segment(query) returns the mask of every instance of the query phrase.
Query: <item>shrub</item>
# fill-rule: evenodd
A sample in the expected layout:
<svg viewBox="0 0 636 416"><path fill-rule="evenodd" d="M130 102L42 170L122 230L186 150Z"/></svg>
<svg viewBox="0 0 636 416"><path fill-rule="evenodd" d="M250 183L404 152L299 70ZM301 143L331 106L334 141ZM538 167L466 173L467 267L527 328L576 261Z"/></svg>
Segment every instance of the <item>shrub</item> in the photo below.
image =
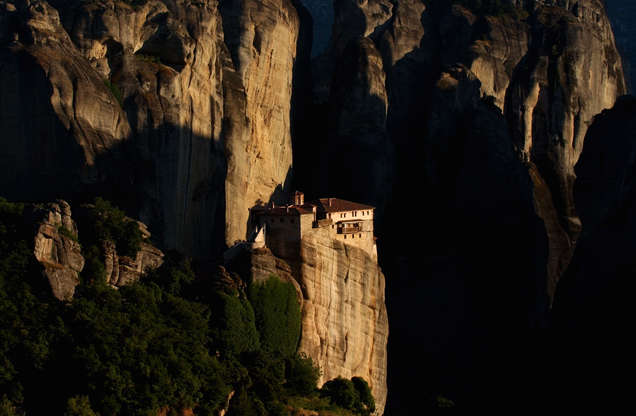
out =
<svg viewBox="0 0 636 416"><path fill-rule="evenodd" d="M78 216L80 230L79 234L84 246L89 247L92 245L101 246L101 241L108 240L114 242L117 248L118 254L124 256L135 257L143 240L142 234L136 221L126 217L124 212L111 204L110 202L98 197L95 200L93 205L85 205L83 215Z"/></svg>
<svg viewBox="0 0 636 416"><path fill-rule="evenodd" d="M157 269L149 271L144 279L155 283L163 290L171 294L192 297L196 295L191 287L195 280L195 276L190 259L173 250L167 252L164 257L162 265Z"/></svg>
<svg viewBox="0 0 636 416"><path fill-rule="evenodd" d="M321 390L321 396L329 398L332 403L337 405L346 409L353 409L355 404L358 400L357 393L351 381L340 377L329 381L324 384Z"/></svg>
<svg viewBox="0 0 636 416"><path fill-rule="evenodd" d="M211 322L212 330L212 336L217 349L227 354L236 355L257 350L260 346L258 334L255 324L254 312L249 302L236 296L218 292L212 306L212 318Z"/></svg>
<svg viewBox="0 0 636 416"><path fill-rule="evenodd" d="M367 382L363 378L359 377L353 377L351 380L356 391L357 391L359 399L359 404L356 409L356 411L362 414L372 414L375 410L375 402L370 388Z"/></svg>
<svg viewBox="0 0 636 416"><path fill-rule="evenodd" d="M76 396L69 399L67 403L67 409L64 416L96 416L95 412L92 410L88 396Z"/></svg>
<svg viewBox="0 0 636 416"><path fill-rule="evenodd" d="M254 309L256 324L260 334L261 346L268 351L281 354L282 356L289 357L295 354L300 337L301 313L294 286L290 283L281 281L278 277L273 275L263 283L252 283L248 290L250 302Z"/></svg>
<svg viewBox="0 0 636 416"><path fill-rule="evenodd" d="M123 96L121 91L119 87L114 83L107 79L104 79L104 83L109 90L116 99L120 106L123 106Z"/></svg>
<svg viewBox="0 0 636 416"><path fill-rule="evenodd" d="M320 376L320 368L315 365L311 357L309 357L303 353L297 354L287 360L286 371L286 382L285 387L292 393L300 395L307 395L316 390L317 381Z"/></svg>
<svg viewBox="0 0 636 416"><path fill-rule="evenodd" d="M345 409L350 410L357 414L365 416L369 415L375 411L375 402L368 385L366 381L358 376L350 380L339 377L325 383L320 392L320 396L329 398L330 402Z"/></svg>

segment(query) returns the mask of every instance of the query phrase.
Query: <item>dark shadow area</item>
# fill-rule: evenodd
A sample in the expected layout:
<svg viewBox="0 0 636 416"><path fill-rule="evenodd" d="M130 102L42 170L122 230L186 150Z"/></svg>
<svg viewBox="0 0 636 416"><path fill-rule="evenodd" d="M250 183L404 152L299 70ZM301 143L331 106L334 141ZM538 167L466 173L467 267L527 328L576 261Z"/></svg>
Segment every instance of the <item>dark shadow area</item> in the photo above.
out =
<svg viewBox="0 0 636 416"><path fill-rule="evenodd" d="M0 136L0 187L2 196L12 200L28 201L43 200L55 200L62 188L67 187L78 188L84 156L81 146L75 141L72 134L62 124L51 106L49 98L53 92L44 72L32 56L20 50L13 50L9 47L3 47L0 51L0 59L4 75L1 79L0 90L0 125L2 129ZM28 113L31 117L22 117Z"/></svg>
<svg viewBox="0 0 636 416"><path fill-rule="evenodd" d="M87 164L82 148L75 138L74 133L63 125L50 103L52 88L40 66L26 53L12 53L3 49L0 58L6 65L14 65L16 70L10 72L15 78L3 77L2 94L4 98L2 102L17 108L4 108L2 143L0 194L11 200L38 202L64 198L73 206L92 201L98 196L108 200L126 211L127 215L145 222L153 234L153 242L163 248L175 248L203 257L220 255L225 247L225 185L226 170L223 143L194 135L191 130L171 125L162 125L155 129L148 129L113 144L96 155L92 164ZM33 113L37 119L20 116Z"/></svg>
<svg viewBox="0 0 636 416"><path fill-rule="evenodd" d="M632 373L634 341L629 330L635 315L632 296L636 287L636 260L633 253L636 242L636 187L634 181L636 166L634 155L636 151L636 99L632 97L620 97L614 108L597 115L586 136L585 147L575 169L578 178L575 187L575 198L584 228L570 266L558 286L553 313L555 354L551 357L557 378L554 385L568 385L559 398L561 402L575 401L587 406L614 409L633 409L631 387L622 382L624 374Z"/></svg>

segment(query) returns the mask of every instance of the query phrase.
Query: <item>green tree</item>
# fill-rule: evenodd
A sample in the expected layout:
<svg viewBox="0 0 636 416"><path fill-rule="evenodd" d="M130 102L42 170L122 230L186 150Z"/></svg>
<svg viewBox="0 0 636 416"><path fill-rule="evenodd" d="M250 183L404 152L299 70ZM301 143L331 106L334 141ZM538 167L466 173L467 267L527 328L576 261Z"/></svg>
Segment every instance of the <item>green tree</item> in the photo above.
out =
<svg viewBox="0 0 636 416"><path fill-rule="evenodd" d="M217 292L212 305L211 331L215 347L219 350L227 354L236 355L257 350L260 348L259 338L255 323L254 312L249 302L245 299L239 298L238 293L231 295L221 292Z"/></svg>
<svg viewBox="0 0 636 416"><path fill-rule="evenodd" d="M375 411L375 402L370 389L366 381L362 378L358 377L353 377L350 381L341 377L337 378L329 381L324 384L320 392L320 396L329 398L330 402L345 409L350 410L359 415L367 416Z"/></svg>
<svg viewBox="0 0 636 416"><path fill-rule="evenodd" d="M301 316L300 307L293 284L281 281L278 277L273 275L263 283L252 283L248 290L250 302L253 306L256 320L256 325L260 334L261 346L266 350L289 357L296 353L297 348L300 337Z"/></svg>
<svg viewBox="0 0 636 416"><path fill-rule="evenodd" d="M286 382L285 387L294 394L303 395L308 395L316 390L317 382L320 375L320 368L316 366L311 357L310 357L303 353L301 353L287 359L286 372Z"/></svg>
<svg viewBox="0 0 636 416"><path fill-rule="evenodd" d="M341 377L336 378L326 382L321 389L321 396L329 398L332 404L351 410L355 409L355 405L359 400L358 394L352 382Z"/></svg>
<svg viewBox="0 0 636 416"><path fill-rule="evenodd" d="M96 416L96 414L91 407L89 398L86 396L76 396L69 399L67 403L67 408L64 416Z"/></svg>
<svg viewBox="0 0 636 416"><path fill-rule="evenodd" d="M359 399L359 403L356 407L357 412L366 415L373 413L375 410L375 401L370 388L367 382L363 378L359 377L352 377L351 381L352 381L354 387L358 394Z"/></svg>

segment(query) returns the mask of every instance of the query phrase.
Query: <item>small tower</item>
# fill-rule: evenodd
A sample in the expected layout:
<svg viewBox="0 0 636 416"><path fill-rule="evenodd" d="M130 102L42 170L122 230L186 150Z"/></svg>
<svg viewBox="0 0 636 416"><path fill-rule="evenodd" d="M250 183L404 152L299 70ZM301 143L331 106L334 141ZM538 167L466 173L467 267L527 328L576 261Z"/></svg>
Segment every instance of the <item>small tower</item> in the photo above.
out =
<svg viewBox="0 0 636 416"><path fill-rule="evenodd" d="M293 204L296 205L304 205L304 193L299 191L295 191L294 195L294 199Z"/></svg>

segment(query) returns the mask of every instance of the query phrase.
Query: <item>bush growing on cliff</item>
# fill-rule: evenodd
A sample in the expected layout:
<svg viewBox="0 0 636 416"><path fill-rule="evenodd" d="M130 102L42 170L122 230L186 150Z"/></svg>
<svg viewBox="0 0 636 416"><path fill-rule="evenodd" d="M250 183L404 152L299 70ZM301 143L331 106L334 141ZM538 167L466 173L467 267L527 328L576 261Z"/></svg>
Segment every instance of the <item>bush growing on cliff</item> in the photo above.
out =
<svg viewBox="0 0 636 416"><path fill-rule="evenodd" d="M118 255L134 258L140 249L143 236L136 221L126 217L124 212L111 204L110 202L98 197L92 205L83 205L75 217L77 221L79 230L79 237L85 259L85 266L81 274L85 280L105 280L105 270L102 253L102 246L104 241L110 241L115 244Z"/></svg>
<svg viewBox="0 0 636 416"><path fill-rule="evenodd" d="M246 352L250 352L258 350L260 346L258 334L255 324L254 312L251 305L246 299L242 299L237 295L229 295L225 293L219 292L214 299L212 305L212 335L216 349L225 353L233 355L239 355Z"/></svg>
<svg viewBox="0 0 636 416"><path fill-rule="evenodd" d="M311 357L309 357L303 353L304 354L297 354L287 360L286 371L286 382L285 386L291 393L299 395L308 395L316 390L317 382L320 376L320 368L316 366Z"/></svg>
<svg viewBox="0 0 636 416"><path fill-rule="evenodd" d="M98 245L102 241L107 240L115 242L119 255L134 257L139 250L143 239L142 234L136 221L126 217L124 212L113 205L108 201L98 197L95 200L93 205L84 206L85 210L85 215L80 216L80 237L90 243Z"/></svg>
<svg viewBox="0 0 636 416"><path fill-rule="evenodd" d="M327 397L334 404L346 409L350 410L359 415L367 416L375 411L375 402L370 389L366 381L362 378L358 377L354 377L350 380L345 379L340 376L325 383L320 391L321 397Z"/></svg>
<svg viewBox="0 0 636 416"><path fill-rule="evenodd" d="M255 282L250 285L248 293L250 302L253 306L256 320L256 325L259 331L262 348L268 351L281 354L286 357L292 356L296 352L300 335L301 318L300 307L293 284L281 281L278 277L272 275L267 281L260 283Z"/></svg>
<svg viewBox="0 0 636 416"><path fill-rule="evenodd" d="M314 395L319 371L310 358L296 354L300 329L300 310L293 285L273 278L264 283L250 286L246 296L240 284L221 292L211 279L197 279L189 260L177 253L168 252L163 265L134 284L114 290L106 285L99 243L104 239L127 239L124 214L105 201L97 200L94 206L85 206L79 230L86 260L84 279L77 288L72 302L60 302L52 296L50 287L33 255L33 228L24 221L22 205L0 200L0 399L1 414L134 415L156 414L162 409L172 411L190 408L197 414L215 414L225 405L230 389L237 392L230 404L230 415L289 415L289 402L301 395Z"/></svg>

